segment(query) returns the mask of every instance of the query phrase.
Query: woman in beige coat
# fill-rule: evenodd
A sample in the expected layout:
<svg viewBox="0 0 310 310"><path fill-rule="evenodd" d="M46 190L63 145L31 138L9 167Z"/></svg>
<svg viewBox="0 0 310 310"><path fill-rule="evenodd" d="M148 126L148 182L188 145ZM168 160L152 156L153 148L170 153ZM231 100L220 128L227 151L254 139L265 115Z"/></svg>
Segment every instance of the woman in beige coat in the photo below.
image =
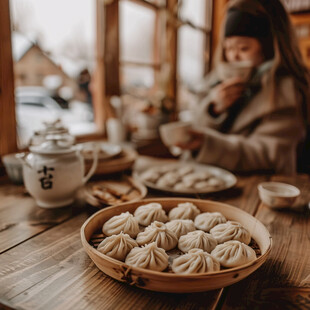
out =
<svg viewBox="0 0 310 310"><path fill-rule="evenodd" d="M253 67L252 73L247 82L239 76L221 80L219 70L214 70L206 79L203 87L205 95L195 112L195 125L199 127L199 131L193 131L191 143L181 146L186 149L191 149L198 162L215 165L234 171L271 171L284 174L292 174L296 172L297 150L305 141L309 96L309 80L308 73L302 62L301 57L288 16L279 0L231 0L228 5L225 24L215 63L215 69L221 63L234 63L242 61L250 61Z"/></svg>

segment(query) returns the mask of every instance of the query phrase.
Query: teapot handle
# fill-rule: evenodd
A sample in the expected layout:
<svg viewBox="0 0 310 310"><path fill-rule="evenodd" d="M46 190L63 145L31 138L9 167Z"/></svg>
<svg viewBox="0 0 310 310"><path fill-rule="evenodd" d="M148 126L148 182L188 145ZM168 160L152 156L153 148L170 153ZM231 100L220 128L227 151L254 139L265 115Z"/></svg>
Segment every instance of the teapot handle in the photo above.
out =
<svg viewBox="0 0 310 310"><path fill-rule="evenodd" d="M15 156L16 159L22 164L27 166L32 169L32 167L27 160L27 153L23 152L24 153L17 153Z"/></svg>
<svg viewBox="0 0 310 310"><path fill-rule="evenodd" d="M89 171L86 176L83 177L82 181L83 185L87 182L94 173L97 167L98 161L98 151L99 153L98 145L94 143L93 154L93 162L91 167ZM84 160L85 160L83 155L80 149L80 154L84 162Z"/></svg>

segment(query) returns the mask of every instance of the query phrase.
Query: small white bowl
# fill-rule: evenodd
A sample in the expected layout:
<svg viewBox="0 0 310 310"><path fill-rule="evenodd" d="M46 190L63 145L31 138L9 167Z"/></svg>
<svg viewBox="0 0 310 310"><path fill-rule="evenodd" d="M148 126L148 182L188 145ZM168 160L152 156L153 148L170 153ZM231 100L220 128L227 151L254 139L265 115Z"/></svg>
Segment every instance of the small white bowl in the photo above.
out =
<svg viewBox="0 0 310 310"><path fill-rule="evenodd" d="M276 182L263 182L258 185L258 190L260 198L266 205L272 208L287 208L292 207L296 199L300 194L300 190L296 187L292 185L284 183Z"/></svg>
<svg viewBox="0 0 310 310"><path fill-rule="evenodd" d="M6 172L10 179L13 183L19 185L23 184L23 165L16 157L17 152L12 154L8 154L1 157L3 163L5 167Z"/></svg>

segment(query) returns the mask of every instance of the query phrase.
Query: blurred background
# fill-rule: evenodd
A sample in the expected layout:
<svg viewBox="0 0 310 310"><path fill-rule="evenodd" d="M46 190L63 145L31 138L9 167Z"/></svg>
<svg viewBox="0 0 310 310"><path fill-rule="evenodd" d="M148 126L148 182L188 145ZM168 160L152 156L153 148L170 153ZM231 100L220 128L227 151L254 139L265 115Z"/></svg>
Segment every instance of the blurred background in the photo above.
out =
<svg viewBox="0 0 310 310"><path fill-rule="evenodd" d="M34 132L41 129L44 121L54 121L58 117L74 136L94 134L106 135L106 123L109 118L115 118L120 121L126 133L125 138L138 145L150 143L158 137L158 125L172 119L191 120L191 108L199 99L199 90L203 88L203 78L210 69L213 52L216 44L215 38L219 31L219 23L226 0L155 0L151 1L139 0L122 1L110 0L10 0L12 55L14 66L14 76L17 143L20 148L26 147ZM299 39L305 61L310 65L310 1L296 1L283 0L291 14Z"/></svg>

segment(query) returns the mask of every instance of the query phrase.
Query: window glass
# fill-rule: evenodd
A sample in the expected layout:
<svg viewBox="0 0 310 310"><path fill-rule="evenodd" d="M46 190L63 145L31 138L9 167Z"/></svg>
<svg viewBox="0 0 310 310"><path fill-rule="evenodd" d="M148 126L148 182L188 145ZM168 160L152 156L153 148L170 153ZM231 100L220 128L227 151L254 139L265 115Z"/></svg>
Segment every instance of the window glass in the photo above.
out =
<svg viewBox="0 0 310 310"><path fill-rule="evenodd" d="M188 20L195 25L201 27L205 28L206 26L206 21L205 17L206 13L206 2L209 2L209 0L183 0L182 3L181 10L180 8L179 14L180 18L184 20Z"/></svg>
<svg viewBox="0 0 310 310"><path fill-rule="evenodd" d="M185 23L179 28L178 35L178 106L181 120L191 120L192 115L191 114L192 107L197 103L197 97L191 90L195 88L195 85L199 84L208 70L209 58L209 50L210 34L207 32L211 29L212 5L212 0L194 0L196 1L183 0L179 12L179 18Z"/></svg>
<svg viewBox="0 0 310 310"><path fill-rule="evenodd" d="M28 102L25 98L22 111L21 108L16 109L18 138L21 147L26 146L34 131L43 128L43 122L47 120L51 121L52 116L61 118L65 126L74 134L83 134L94 130L92 100L88 85L95 63L96 15L95 9L96 0L10 0L10 4L12 28L12 49L14 65L16 95L22 87L25 92L28 88L35 92L34 96L38 98L43 91L46 95L49 102L55 101L57 105L43 106L34 102ZM61 113L50 113L50 109L60 106L66 109ZM76 130L76 128L83 128L83 130ZM46 113L41 112L44 108Z"/></svg>
<svg viewBox="0 0 310 310"><path fill-rule="evenodd" d="M189 83L193 83L202 78L204 73L204 55L203 55L205 40L205 36L202 32L198 31L184 25L179 31L178 54L178 64L179 76L182 82L189 84Z"/></svg>
<svg viewBox="0 0 310 310"><path fill-rule="evenodd" d="M121 74L122 78L121 77L122 90L126 92L128 90L131 88L150 88L153 86L154 82L154 70L150 67L138 67L130 66L126 65L128 66L123 66L121 70Z"/></svg>
<svg viewBox="0 0 310 310"><path fill-rule="evenodd" d="M120 1L120 56L121 60L140 62L145 63L152 63L153 61L154 31L155 21L155 14L153 10L140 5L138 5L129 1Z"/></svg>

